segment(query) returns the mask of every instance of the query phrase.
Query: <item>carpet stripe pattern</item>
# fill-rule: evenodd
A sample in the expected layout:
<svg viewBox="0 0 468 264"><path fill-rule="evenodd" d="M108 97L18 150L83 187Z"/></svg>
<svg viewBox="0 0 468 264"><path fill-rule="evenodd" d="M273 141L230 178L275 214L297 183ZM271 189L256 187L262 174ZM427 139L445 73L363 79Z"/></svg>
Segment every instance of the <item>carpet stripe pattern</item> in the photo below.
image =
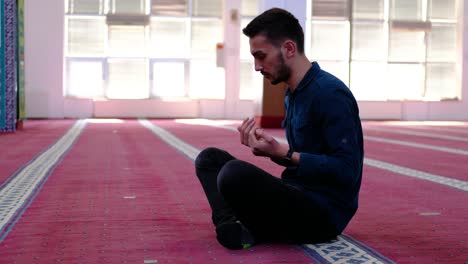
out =
<svg viewBox="0 0 468 264"><path fill-rule="evenodd" d="M416 178L429 181L451 187L464 191L468 191L468 182L460 180L454 179L421 171L385 162L367 158L364 159L366 165L378 168L396 173L402 175Z"/></svg>
<svg viewBox="0 0 468 264"><path fill-rule="evenodd" d="M40 187L44 184L47 177L71 147L85 127L86 121L80 119L64 136L42 153L29 162L23 169L19 171L5 183L1 185L0 194L0 243L5 238L12 226L21 215L23 211L27 208L29 202L33 200L35 195L40 191Z"/></svg>
<svg viewBox="0 0 468 264"><path fill-rule="evenodd" d="M193 161L199 153L201 151L183 141L167 131L157 126L156 126L149 121L147 120L139 120L140 124L148 129L152 132L162 140L176 149Z"/></svg>
<svg viewBox="0 0 468 264"><path fill-rule="evenodd" d="M360 198L360 210L344 232L375 249L397 263L465 263L467 259L468 245L466 238L468 237L465 220L468 215L468 197L464 191L412 177L408 177L386 170L365 165ZM230 120L182 120L153 120L152 122L166 129L178 137L200 149L211 146L215 146L228 150L236 157L251 162L275 175L280 175L282 168L278 169L267 159L252 156L248 148L240 145L237 134L222 128L218 129L206 125L212 123L216 126L237 126L241 122ZM370 144L366 140L365 151L367 157L378 157L378 160L397 165L405 164L405 167L442 175L467 181L466 166L468 162L467 156L430 151L423 151L409 147L398 147L393 144ZM268 131L278 137L284 136L284 129L273 129ZM425 143L437 142L439 146L452 141L433 140ZM397 134L388 134L389 138L402 138ZM422 139L408 136L408 139L418 141ZM459 143L460 148L466 147ZM365 128L367 122L362 122ZM369 131L363 129L366 135ZM468 123L465 127L468 131ZM459 129L464 125L458 125Z"/></svg>
<svg viewBox="0 0 468 264"><path fill-rule="evenodd" d="M380 142L393 144L411 147L416 148L425 149L443 152L456 154L463 155L467 155L468 157L468 151L466 150L452 148L437 146L406 141L390 139L380 137L370 136L364 136L364 139L370 141Z"/></svg>
<svg viewBox="0 0 468 264"><path fill-rule="evenodd" d="M412 131L401 129L396 129L392 128L392 129L388 128L376 127L366 127L367 130L375 131L379 131L395 133L407 135L420 136L426 137L433 138L448 140L466 142L468 142L468 138L464 137L447 135L443 135L436 133L421 132L417 131Z"/></svg>
<svg viewBox="0 0 468 264"><path fill-rule="evenodd" d="M318 259L320 263L394 263L382 256L374 250L367 247L361 247L358 243L353 243L353 239L339 236L338 238L328 243L311 244L304 245L313 259ZM146 120L140 120L141 124L153 132L154 134L179 151L187 155L190 159L194 160L197 155L200 151L164 129Z"/></svg>
<svg viewBox="0 0 468 264"><path fill-rule="evenodd" d="M0 151L0 188L17 171L21 169L32 159L50 145L54 143L66 133L73 125L77 121L73 120L54 120L45 122L42 120L29 120L23 124L23 130L18 130L14 133L6 133L0 135L0 145L2 150L8 150L6 151Z"/></svg>
<svg viewBox="0 0 468 264"><path fill-rule="evenodd" d="M429 181L440 184L455 188L464 191L468 191L468 182L466 181L454 179L417 170L393 164L386 162L368 158L364 158L364 165L375 167L381 169L390 171L402 175L407 176ZM216 125L212 126L227 129L233 131L237 131L235 127L230 126ZM275 139L282 143L286 144L287 142L286 138L275 137ZM386 143L390 143L395 144L392 140L385 140ZM456 154L460 154L461 151L457 149ZM207 125L212 125L213 123L208 122ZM463 151L461 155L466 155ZM430 133L422 133L426 135ZM405 144L414 146L413 144ZM429 134L433 136L436 134ZM420 145L417 146L420 147Z"/></svg>
<svg viewBox="0 0 468 264"><path fill-rule="evenodd" d="M0 153L0 219L10 218L0 231L0 263L191 263L256 264L287 263L303 264L322 263L468 263L468 230L465 225L468 214L466 189L468 156L468 142L454 139L467 138L468 122L363 122L365 141L365 160L359 210L342 235L330 243L308 245L262 244L242 251L228 251L217 243L211 222L209 206L194 172L193 160L201 149L212 146L225 149L238 158L250 162L275 175L279 175L283 168L262 157L255 157L247 147L240 145L236 126L242 121L236 120L155 119L151 120L116 119L93 119L80 121L66 120L25 120L24 129L12 134L0 134L0 145L7 150ZM80 132L70 137L69 146L56 151L56 156L37 162L73 130ZM278 140L284 140L284 129L268 129ZM25 180L6 196L5 191L21 178ZM33 177L43 177L39 182ZM37 169L27 171L34 165Z"/></svg>

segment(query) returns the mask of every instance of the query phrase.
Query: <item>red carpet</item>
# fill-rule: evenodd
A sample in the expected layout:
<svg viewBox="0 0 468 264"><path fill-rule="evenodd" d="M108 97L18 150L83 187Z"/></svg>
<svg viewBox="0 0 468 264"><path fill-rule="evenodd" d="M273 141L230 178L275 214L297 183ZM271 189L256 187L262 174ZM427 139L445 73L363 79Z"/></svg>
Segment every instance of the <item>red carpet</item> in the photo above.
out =
<svg viewBox="0 0 468 264"><path fill-rule="evenodd" d="M456 121L452 122L448 121L447 122L419 121L412 122L408 121L389 121L385 122L379 121L372 122L368 121L363 124L364 128L371 128L373 127L391 129L399 129L416 132L435 133L440 134L444 134L452 136L467 137L468 135L468 122L464 122Z"/></svg>
<svg viewBox="0 0 468 264"><path fill-rule="evenodd" d="M304 252L292 246L282 245L259 246L249 250L231 252L219 246L215 240L207 202L194 174L192 162L159 140L147 130L134 121L127 121L121 124L88 124L74 147L52 173L36 199L0 245L0 263L146 263L212 263L307 263L311 260Z"/></svg>
<svg viewBox="0 0 468 264"><path fill-rule="evenodd" d="M397 263L463 263L468 261L468 254L466 220L468 216L468 210L465 205L468 201L468 197L465 192L448 187L424 181L365 166L362 190L360 198L360 210L345 232L379 252ZM159 125L166 128L176 135L200 148L213 145L221 146L242 158L252 162L258 165L262 165L262 158L254 158L248 153L248 149L238 143L238 136L234 132L218 128L202 126L194 126L179 124L175 125L168 121L154 121ZM405 159L405 164L414 169L419 169L416 165L428 164L427 172L435 173L444 171L434 169L440 167L439 160L450 163L450 159L458 158L467 161L465 156L451 156L408 148L400 147L393 145L383 148L365 141L366 156L377 157L383 161L398 162ZM441 176L459 175L458 179L468 180L466 162L451 164L456 171L445 171ZM277 136L284 137L284 132L280 130L269 130ZM425 163L424 159L435 156L440 159ZM394 151L395 147L401 151ZM274 169L268 171L278 171ZM402 159L403 154L406 158Z"/></svg>
<svg viewBox="0 0 468 264"><path fill-rule="evenodd" d="M365 146L366 150L365 155L366 157L383 161L390 162L390 163L415 169L455 179L463 180L467 180L467 170L466 166L459 166L462 164L468 164L468 156L454 154L428 150L423 150L415 148L410 148L393 144L375 142L371 141L365 141Z"/></svg>
<svg viewBox="0 0 468 264"><path fill-rule="evenodd" d="M364 177L360 198L360 208L356 216L345 232L372 247L397 263L462 263L467 260L467 241L468 233L466 229L466 222L468 211L466 207L467 195L461 191L428 182L405 177L380 170L365 166Z"/></svg>
<svg viewBox="0 0 468 264"><path fill-rule="evenodd" d="M468 134L458 133L454 133L449 131L439 130L431 130L431 128L418 129L414 129L397 126L398 127L379 126L375 125L365 125L364 128L367 136L379 137L414 142L422 144L427 144L437 146L460 149L468 151L468 142L466 141L462 141L442 139L431 137L427 137L408 134L392 133L392 129L404 130L410 133L412 132L421 133L439 134L442 136L463 137L468 140ZM375 127L376 128L384 128L389 130L387 131L375 131L371 129ZM468 132L468 127L466 129Z"/></svg>
<svg viewBox="0 0 468 264"><path fill-rule="evenodd" d="M0 153L0 185L19 168L24 165L48 146L53 143L67 131L76 120L29 120L24 122L24 128L14 133L8 133L4 134L0 133L0 145L2 150Z"/></svg>
<svg viewBox="0 0 468 264"><path fill-rule="evenodd" d="M133 119L119 123L89 123L71 149L53 171L32 203L0 244L0 263L317 263L300 248L290 245L263 245L240 251L228 251L217 244L210 218L209 206L194 173L192 161L165 143ZM366 166L364 174L358 214L344 232L397 263L466 263L468 259L468 230L466 226L468 197L464 191ZM366 141L366 156L391 163L466 181L468 168L465 156ZM47 123L26 121L25 131L0 136L0 143L12 151L2 153L1 160L8 159L17 163L0 163L0 174L5 179L67 131L73 121L48 121ZM277 175L282 169L263 158L251 156L248 148L239 144L238 134L221 128L176 123L172 120L152 120L157 124L199 149L210 146L226 149L239 158L247 160ZM448 141L386 133L385 138L423 142L427 144L445 146ZM285 136L282 130L274 130L276 136ZM468 136L456 131L458 136Z"/></svg>

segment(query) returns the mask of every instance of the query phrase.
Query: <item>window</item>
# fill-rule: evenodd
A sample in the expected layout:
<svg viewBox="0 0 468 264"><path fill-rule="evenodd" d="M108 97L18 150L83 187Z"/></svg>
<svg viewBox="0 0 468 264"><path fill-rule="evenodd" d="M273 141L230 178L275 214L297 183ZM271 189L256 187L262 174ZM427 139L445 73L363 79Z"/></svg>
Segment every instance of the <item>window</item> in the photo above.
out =
<svg viewBox="0 0 468 264"><path fill-rule="evenodd" d="M305 53L314 61L319 61L322 68L338 77L347 84L349 80L350 24L348 19L349 7L347 0L313 0L309 5L311 9L310 17L306 23L306 45L308 44L309 48L306 47Z"/></svg>
<svg viewBox="0 0 468 264"><path fill-rule="evenodd" d="M354 19L365 20L365 19L374 20L383 20L384 18L384 10L385 12L384 4L384 0L357 0L353 1L353 7L352 14Z"/></svg>
<svg viewBox="0 0 468 264"><path fill-rule="evenodd" d="M146 30L144 26L108 26L108 54L112 57L144 57L146 54L146 45L145 43L147 38L146 34Z"/></svg>
<svg viewBox="0 0 468 264"><path fill-rule="evenodd" d="M351 64L351 77L350 86L355 97L359 100L384 100L388 99L386 86L387 80L387 67L386 63L377 62L361 61L353 61ZM323 67L326 69L326 66Z"/></svg>
<svg viewBox="0 0 468 264"><path fill-rule="evenodd" d="M319 21L321 20L311 22L311 53L313 57L319 60L344 61L348 61L349 57L349 23L341 21Z"/></svg>
<svg viewBox="0 0 468 264"><path fill-rule="evenodd" d="M222 9L223 1L217 0L192 0L192 2L193 16L200 17L217 17L221 18L222 16Z"/></svg>
<svg viewBox="0 0 468 264"><path fill-rule="evenodd" d="M188 13L188 9L187 0L152 0L151 3L151 13L157 16L182 17L186 17Z"/></svg>
<svg viewBox="0 0 468 264"><path fill-rule="evenodd" d="M456 59L458 38L457 1L452 0L322 0L309 0L310 11L306 31L308 47L306 51L312 60L317 60L324 69L333 73L348 84L358 100L440 100L460 98L461 87L457 77L457 66Z"/></svg>
<svg viewBox="0 0 468 264"><path fill-rule="evenodd" d="M82 0L78 1L74 0L67 0L66 3L66 12L70 14L102 14L104 10L104 5L103 0L95 1L97 0Z"/></svg>
<svg viewBox="0 0 468 264"><path fill-rule="evenodd" d="M250 51L249 38L240 32L241 37L240 42L240 82L239 99L244 100L252 100L257 99L262 94L263 84L263 76L259 73L255 71L254 66L254 61ZM258 10L259 2L258 0L241 0L241 31L245 28L252 19L259 14Z"/></svg>
<svg viewBox="0 0 468 264"><path fill-rule="evenodd" d="M188 35L189 27L185 19L173 18L160 18L158 17L151 20L150 42L149 49L152 57L161 58L188 58L190 43L188 40Z"/></svg>
<svg viewBox="0 0 468 264"><path fill-rule="evenodd" d="M238 98L248 100L259 99L262 93L263 85L263 79L262 75L254 70L254 62L242 61L240 67L240 94Z"/></svg>
<svg viewBox="0 0 468 264"><path fill-rule="evenodd" d="M103 64L101 60L93 60L82 59L78 60L69 60L67 65L68 73L69 84L68 89L68 95L75 97L100 97L104 96L103 81Z"/></svg>
<svg viewBox="0 0 468 264"><path fill-rule="evenodd" d="M147 75L148 67L147 59L108 59L108 78L107 97L111 99L141 99L148 98L148 73Z"/></svg>
<svg viewBox="0 0 468 264"><path fill-rule="evenodd" d="M221 28L222 26L221 21L206 20L202 19L193 19L191 27L192 27L191 44L191 57L199 59L204 58L215 59L215 44L223 37Z"/></svg>
<svg viewBox="0 0 468 264"><path fill-rule="evenodd" d="M210 61L206 60L191 60L190 65L190 85L196 89L190 89L189 94L190 98L196 98L219 99L224 98L225 94L225 86L224 69L216 67L216 64L214 64Z"/></svg>
<svg viewBox="0 0 468 264"><path fill-rule="evenodd" d="M390 6L391 14L391 18L392 20L419 21L424 19L426 14L423 15L423 2L426 2L426 0L390 0L391 8Z"/></svg>
<svg viewBox="0 0 468 264"><path fill-rule="evenodd" d="M146 8L146 0L110 0L109 3L109 13L114 14L145 14L147 13Z"/></svg>
<svg viewBox="0 0 468 264"><path fill-rule="evenodd" d="M258 0L241 0L241 13L243 17L254 17L258 15L259 5L259 4Z"/></svg>
<svg viewBox="0 0 468 264"><path fill-rule="evenodd" d="M320 20L322 19L327 20L346 20L349 16L349 7L348 0L312 0L312 18Z"/></svg>
<svg viewBox="0 0 468 264"><path fill-rule="evenodd" d="M421 31L414 31L416 32L406 31L390 30L389 45L389 60L392 61L415 62L424 62L425 58L425 33Z"/></svg>
<svg viewBox="0 0 468 264"><path fill-rule="evenodd" d="M67 24L67 28L68 38L66 43L67 45L67 56L73 56L85 57L88 56L102 56L105 54L107 34L107 30L104 18L100 17L70 17L66 20Z"/></svg>
<svg viewBox="0 0 468 264"><path fill-rule="evenodd" d="M429 19L432 20L442 20L455 21L456 19L456 14L457 10L456 1L452 0L448 1L444 0L429 0Z"/></svg>
<svg viewBox="0 0 468 264"><path fill-rule="evenodd" d="M224 99L224 69L216 68L215 53L216 44L222 40L222 1L213 0L67 0L65 12L66 30L66 95L76 97L101 97L113 99L138 99L156 97L184 97L218 99Z"/></svg>
<svg viewBox="0 0 468 264"><path fill-rule="evenodd" d="M384 23L380 23L370 22L362 21L364 22L357 22L353 23L352 28L353 35L352 38L352 60L361 61L385 61L387 57L387 35L388 29Z"/></svg>
<svg viewBox="0 0 468 264"><path fill-rule="evenodd" d="M165 62L161 62L157 61L153 64L152 79L152 94L158 97L182 97L186 96L186 82L185 78L186 74L185 72L186 66L183 61L177 62L178 61Z"/></svg>

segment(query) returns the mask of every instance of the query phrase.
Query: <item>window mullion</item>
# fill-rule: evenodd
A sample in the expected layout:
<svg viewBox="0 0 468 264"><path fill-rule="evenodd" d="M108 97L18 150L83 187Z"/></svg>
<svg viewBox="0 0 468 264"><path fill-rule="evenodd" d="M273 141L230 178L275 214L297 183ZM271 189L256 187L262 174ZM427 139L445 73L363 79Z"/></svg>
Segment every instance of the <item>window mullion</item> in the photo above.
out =
<svg viewBox="0 0 468 264"><path fill-rule="evenodd" d="M428 75L427 77L428 67L427 63L428 61L428 51L429 47L428 43L429 39L429 35L428 31L424 31L425 37L424 36L425 53L424 60L423 83L423 87L421 97L424 98L426 97L428 81ZM422 0L422 9L423 21L428 21L429 19L428 6L428 1L430 0Z"/></svg>

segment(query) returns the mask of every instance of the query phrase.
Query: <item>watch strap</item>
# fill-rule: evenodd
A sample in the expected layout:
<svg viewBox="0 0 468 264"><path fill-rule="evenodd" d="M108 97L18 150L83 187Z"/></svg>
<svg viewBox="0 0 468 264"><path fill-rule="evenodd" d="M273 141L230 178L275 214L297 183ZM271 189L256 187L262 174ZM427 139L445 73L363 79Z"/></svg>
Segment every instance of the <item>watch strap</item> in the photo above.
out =
<svg viewBox="0 0 468 264"><path fill-rule="evenodd" d="M287 153L285 157L285 159L290 160L292 159L292 155L294 151L292 151L294 150L290 148Z"/></svg>

